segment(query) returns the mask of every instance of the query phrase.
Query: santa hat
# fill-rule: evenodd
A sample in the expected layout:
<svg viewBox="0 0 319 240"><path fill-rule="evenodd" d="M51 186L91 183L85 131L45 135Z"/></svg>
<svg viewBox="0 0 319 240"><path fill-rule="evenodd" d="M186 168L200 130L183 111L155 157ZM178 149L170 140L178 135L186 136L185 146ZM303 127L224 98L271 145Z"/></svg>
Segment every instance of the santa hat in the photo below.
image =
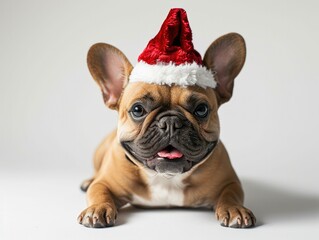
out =
<svg viewBox="0 0 319 240"><path fill-rule="evenodd" d="M192 41L192 34L187 17L186 11L179 8L171 9L159 32L154 38L150 40L147 46L139 56L137 65L134 68L130 76L130 82L144 82L154 84L167 85L171 86L172 85L188 86L197 85L204 88L208 87L213 88L217 87L214 78L214 74L202 64L202 60L201 56L194 48Z"/></svg>

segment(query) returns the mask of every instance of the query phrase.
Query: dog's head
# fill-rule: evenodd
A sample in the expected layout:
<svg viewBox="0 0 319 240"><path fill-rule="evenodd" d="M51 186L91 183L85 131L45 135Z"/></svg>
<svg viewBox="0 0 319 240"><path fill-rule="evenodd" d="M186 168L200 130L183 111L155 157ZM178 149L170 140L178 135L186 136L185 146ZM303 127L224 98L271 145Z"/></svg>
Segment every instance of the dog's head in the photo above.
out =
<svg viewBox="0 0 319 240"><path fill-rule="evenodd" d="M109 108L118 110L119 118L117 134L119 142L123 147L129 159L136 164L161 173L174 174L186 172L209 156L218 142L220 129L218 116L217 112L220 106L231 98L235 78L239 73L244 63L246 54L245 43L242 37L235 33L230 33L219 38L210 45L203 58L203 65L214 73L214 77L217 84L216 88L203 88L195 85L186 87L175 85L160 85L141 82L129 82L129 77L133 67L123 53L113 46L102 43L93 45L89 51L87 60L90 72L95 80L101 88L104 101Z"/></svg>

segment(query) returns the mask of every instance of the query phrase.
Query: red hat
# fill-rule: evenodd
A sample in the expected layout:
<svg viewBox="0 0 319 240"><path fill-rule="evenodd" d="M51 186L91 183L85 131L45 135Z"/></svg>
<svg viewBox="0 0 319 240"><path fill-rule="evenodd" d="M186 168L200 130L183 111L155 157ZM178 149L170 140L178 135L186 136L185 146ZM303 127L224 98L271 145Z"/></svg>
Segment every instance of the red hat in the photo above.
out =
<svg viewBox="0 0 319 240"><path fill-rule="evenodd" d="M187 17L186 11L179 8L174 9L171 9L160 30L156 36L150 40L147 46L139 56L137 65L134 68L130 76L130 82L145 82L155 84L179 85L184 86L197 85L204 88L209 87L214 88L217 86L212 72L202 65L202 60L201 56L194 48L192 41L192 32Z"/></svg>

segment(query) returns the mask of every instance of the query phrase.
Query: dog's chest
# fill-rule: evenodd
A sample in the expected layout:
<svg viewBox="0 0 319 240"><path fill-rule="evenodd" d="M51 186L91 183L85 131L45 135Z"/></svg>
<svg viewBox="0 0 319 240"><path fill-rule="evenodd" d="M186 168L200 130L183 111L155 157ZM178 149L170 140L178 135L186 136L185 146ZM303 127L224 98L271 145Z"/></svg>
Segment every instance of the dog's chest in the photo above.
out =
<svg viewBox="0 0 319 240"><path fill-rule="evenodd" d="M154 176L148 176L147 183L149 188L150 194L150 198L146 199L141 197L137 195L133 195L132 204L141 205L141 206L158 207L182 206L184 206L184 194L185 184L182 182L185 178L184 174L180 174L172 177L168 177L163 175L158 174Z"/></svg>

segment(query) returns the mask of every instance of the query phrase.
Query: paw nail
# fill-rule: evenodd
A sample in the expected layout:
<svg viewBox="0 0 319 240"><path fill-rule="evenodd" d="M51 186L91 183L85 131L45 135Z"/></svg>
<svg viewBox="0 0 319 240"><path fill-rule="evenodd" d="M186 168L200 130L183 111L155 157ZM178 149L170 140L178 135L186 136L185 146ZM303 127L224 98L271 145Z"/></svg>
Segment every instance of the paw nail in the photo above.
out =
<svg viewBox="0 0 319 240"><path fill-rule="evenodd" d="M248 225L248 221L249 221L247 216L246 218L245 216L244 222L246 226Z"/></svg>
<svg viewBox="0 0 319 240"><path fill-rule="evenodd" d="M83 217L81 216L80 215L77 219L78 223L82 223L82 221Z"/></svg>
<svg viewBox="0 0 319 240"><path fill-rule="evenodd" d="M226 217L223 222L224 225L227 226L228 226L228 219Z"/></svg>

